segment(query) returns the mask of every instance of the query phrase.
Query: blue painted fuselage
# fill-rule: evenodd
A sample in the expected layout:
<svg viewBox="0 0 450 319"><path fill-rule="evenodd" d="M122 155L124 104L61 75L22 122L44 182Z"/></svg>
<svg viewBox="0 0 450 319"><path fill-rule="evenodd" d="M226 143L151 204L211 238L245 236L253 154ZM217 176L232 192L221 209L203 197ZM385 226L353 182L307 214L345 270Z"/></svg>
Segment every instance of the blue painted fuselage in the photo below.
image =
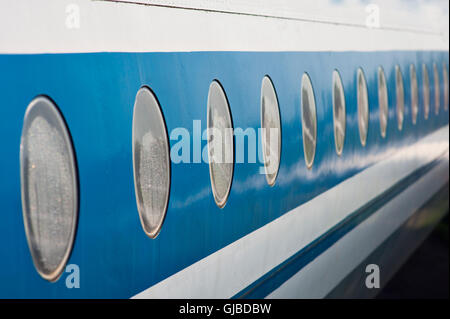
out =
<svg viewBox="0 0 450 319"><path fill-rule="evenodd" d="M442 64L449 65L448 52L392 51L388 52L192 52L170 53L107 53L0 55L0 90L1 102L0 131L1 143L0 188L0 298L128 298L159 282L270 222L405 147L448 124L448 111L444 111ZM229 102L234 127L259 129L260 125L260 101L261 79L268 74L273 82L278 96L282 128L281 160L279 174L274 187L268 187L264 175L259 173L260 163L236 163L231 191L227 204L223 209L218 208L213 199L207 163L172 163L170 197L166 218L158 237L152 240L143 233L137 210L134 191L131 136L134 99L139 88L144 85L150 86L159 100L169 133L180 126L193 132L193 120L201 120L202 130L206 128L206 107L209 83L216 78L223 85ZM75 243L68 263L80 266L81 284L80 289L66 289L65 274L55 283L50 283L40 277L34 268L27 244L22 216L19 157L21 131L26 108L33 98L42 94L50 96L58 106L65 118L72 137L77 160L80 189L80 209ZM309 74L314 90L317 109L317 147L313 168L308 171L304 161L300 107L301 76L305 71ZM346 102L346 137L342 156L337 156L334 145L332 99L332 71L339 70L343 83ZM356 71L360 66L364 71L368 86L370 116L367 146L361 146L358 128ZM389 109L387 137L381 138L379 123L377 72L379 66L383 67L387 78ZM405 120L401 131L397 129L395 83L395 65L402 67L405 92ZM419 112L416 126L411 121L410 63L416 66L419 86ZM427 65L430 76L430 116L426 121L423 115L422 62ZM433 63L437 63L439 69L441 109L437 116L434 112ZM307 178L292 175L292 171L300 166ZM366 158L363 166L356 159Z"/></svg>

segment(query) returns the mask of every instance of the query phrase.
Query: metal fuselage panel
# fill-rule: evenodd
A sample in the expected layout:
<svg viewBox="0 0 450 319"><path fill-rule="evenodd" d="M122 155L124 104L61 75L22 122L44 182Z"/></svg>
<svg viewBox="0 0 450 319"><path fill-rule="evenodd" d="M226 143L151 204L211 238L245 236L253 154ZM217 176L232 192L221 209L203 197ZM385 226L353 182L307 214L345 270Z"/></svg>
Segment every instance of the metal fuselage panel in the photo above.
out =
<svg viewBox="0 0 450 319"><path fill-rule="evenodd" d="M383 52L189 52L167 53L107 53L0 55L0 95L2 99L2 115L0 119L0 133L2 137L0 199L2 206L0 217L0 296L4 298L89 298L93 297L124 298L131 297L238 240L379 162L388 158L448 124L448 111L444 111L442 88L440 114L434 115L434 94L431 94L429 120L423 118L423 91L419 89L419 113L416 126L411 121L409 65L415 64L420 88L422 81L421 64L426 63L431 75L432 63L449 65L447 51L387 51ZM260 85L264 75L269 75L274 84L279 101L282 129L281 164L275 187L268 187L264 175L259 173L260 163L235 163L234 177L228 201L223 209L218 208L213 199L207 163L172 163L171 188L167 217L157 239L148 238L141 228L134 194L131 135L133 104L136 93L143 84L151 87L160 102L169 134L176 128L186 128L190 133L191 161L195 136L193 120L201 120L202 130L206 128L206 105L209 83L216 78L221 82L229 100L234 127L259 129L260 125ZM80 205L78 229L69 263L79 265L81 273L81 288L67 290L63 276L57 283L49 283L39 277L34 268L27 245L21 211L19 155L20 137L25 109L32 98L42 94L50 96L57 104L65 118L72 137L77 160L80 186ZM300 110L300 80L305 71L310 76L314 89L317 108L317 148L313 168L309 171L304 163ZM334 146L332 100L332 72L339 69L345 91L347 128L343 154L337 157ZM369 130L366 147L360 146L356 101L356 74L358 67L363 67L367 81L369 97ZM388 89L389 115L386 139L380 136L377 87L377 69L380 65L385 69ZM405 91L405 118L402 132L396 127L395 67L398 63L403 72ZM348 188L342 201L352 201L354 189ZM298 224L298 233L307 233L310 225ZM330 203L328 215L333 216L334 203ZM378 180L367 180L366 184L376 184ZM201 140L201 148L206 147L206 140ZM178 141L171 138L171 147ZM433 80L429 91L434 92Z"/></svg>

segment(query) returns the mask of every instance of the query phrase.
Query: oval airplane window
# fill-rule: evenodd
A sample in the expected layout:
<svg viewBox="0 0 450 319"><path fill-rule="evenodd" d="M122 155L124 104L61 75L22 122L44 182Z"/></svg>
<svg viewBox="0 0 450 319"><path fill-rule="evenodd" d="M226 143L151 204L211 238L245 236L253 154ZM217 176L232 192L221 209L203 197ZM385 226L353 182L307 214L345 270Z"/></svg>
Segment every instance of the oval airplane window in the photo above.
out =
<svg viewBox="0 0 450 319"><path fill-rule="evenodd" d="M424 118L428 120L429 115L430 103L430 83L428 71L427 67L424 63L422 66L423 86L423 94L424 114Z"/></svg>
<svg viewBox="0 0 450 319"><path fill-rule="evenodd" d="M381 135L384 139L386 136L388 120L388 98L387 85L385 75L383 68L379 67L378 72L378 97L379 109L380 131Z"/></svg>
<svg viewBox="0 0 450 319"><path fill-rule="evenodd" d="M343 150L345 140L346 120L346 115L345 94L340 75L336 69L333 73L333 88L332 90L333 108L334 132L336 153L340 156Z"/></svg>
<svg viewBox="0 0 450 319"><path fill-rule="evenodd" d="M404 91L403 78L401 70L398 64L395 68L396 72L396 100L397 106L396 104L397 122L398 130L402 131L404 116Z"/></svg>
<svg viewBox="0 0 450 319"><path fill-rule="evenodd" d="M26 110L22 132L20 152L21 189L23 217L26 235L33 262L39 274L45 279L52 282L57 280L64 270L73 246L78 216L78 181L75 154L69 132L62 115L55 104L47 97L41 96L36 98L31 102Z"/></svg>
<svg viewBox="0 0 450 319"><path fill-rule="evenodd" d="M170 186L170 161L168 136L163 114L155 95L148 87L142 87L137 93L134 106L132 129L132 145L135 192L138 211L142 227L144 231L149 237L154 238L158 235L160 231L165 218L168 205Z"/></svg>
<svg viewBox="0 0 450 319"><path fill-rule="evenodd" d="M363 71L360 67L357 72L357 98L358 118L358 122L360 141L363 147L366 145L369 120L369 112L368 91L365 76Z"/></svg>
<svg viewBox="0 0 450 319"><path fill-rule="evenodd" d="M314 93L312 85L309 76L305 73L302 78L301 91L301 115L302 123L303 145L305 160L307 168L310 169L313 164L315 156L317 133L317 128L316 109Z"/></svg>
<svg viewBox="0 0 450 319"><path fill-rule="evenodd" d="M417 117L419 109L418 85L417 76L415 67L412 63L410 66L410 80L411 88L410 86L411 94L411 102L412 124L416 124L417 120Z"/></svg>
<svg viewBox="0 0 450 319"><path fill-rule="evenodd" d="M262 137L262 141L264 161L264 165L267 183L271 186L273 186L277 176L280 163L281 143L281 128L279 107L276 93L272 82L268 76L265 76L262 81L261 92L261 117Z"/></svg>
<svg viewBox="0 0 450 319"><path fill-rule="evenodd" d="M213 81L210 85L208 96L207 109L208 145L209 169L212 189L214 198L217 205L221 208L225 207L230 191L232 182L234 166L234 149L233 128L231 114L227 98L225 93L218 81Z"/></svg>
<svg viewBox="0 0 450 319"><path fill-rule="evenodd" d="M437 115L439 114L440 102L440 83L438 67L437 67L436 63L433 63L434 84L434 90L435 110L435 114Z"/></svg>

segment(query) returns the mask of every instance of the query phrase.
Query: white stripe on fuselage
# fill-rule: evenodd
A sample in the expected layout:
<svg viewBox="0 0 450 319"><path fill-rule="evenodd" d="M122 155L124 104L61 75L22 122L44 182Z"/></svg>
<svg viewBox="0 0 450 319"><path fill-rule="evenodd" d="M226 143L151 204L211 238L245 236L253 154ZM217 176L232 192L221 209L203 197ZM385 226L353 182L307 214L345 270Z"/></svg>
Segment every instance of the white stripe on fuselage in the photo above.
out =
<svg viewBox="0 0 450 319"><path fill-rule="evenodd" d="M258 9L240 10L256 14L240 14L209 11L102 1L72 0L1 0L0 5L0 53L62 53L85 52L173 52L196 51L378 51L401 50L448 50L448 38L438 32L413 31L409 29L381 28L368 28L361 24L362 19L357 23L351 23L354 18L343 20L316 18L305 13L298 18L290 19L264 16L270 8L262 11ZM274 14L291 18L292 13L286 13L288 6L280 13L274 9ZM328 5L328 12L336 11L336 7ZM387 12L379 18L387 16ZM411 17L411 21L418 20Z"/></svg>
<svg viewBox="0 0 450 319"><path fill-rule="evenodd" d="M362 262L380 245L403 224L425 203L448 182L449 165L447 152L447 160L438 165L416 182L386 204L329 248L267 296L267 298L324 298L354 269ZM385 275L389 271L381 268L384 283ZM364 286L364 282L354 283Z"/></svg>
<svg viewBox="0 0 450 319"><path fill-rule="evenodd" d="M141 298L228 298L233 296L303 248L353 212L419 168L446 152L449 147L449 134L447 125L410 146L400 149L392 156L375 164L316 197L308 202L288 212L275 220L169 277L135 296ZM313 296L322 296L331 289L333 284L342 279L344 275L354 268L367 251L352 244L356 252L363 250L360 255L356 255L338 268L339 272L328 281L324 280L324 287ZM365 248L370 250L379 244L385 233L380 231L380 236L364 240L373 242ZM448 179L448 152L445 167L447 173L436 179L436 188ZM399 223L393 222L394 228L387 228L389 234ZM431 187L429 191L433 192L435 188ZM400 219L406 217L400 214ZM330 250L337 248L333 246Z"/></svg>

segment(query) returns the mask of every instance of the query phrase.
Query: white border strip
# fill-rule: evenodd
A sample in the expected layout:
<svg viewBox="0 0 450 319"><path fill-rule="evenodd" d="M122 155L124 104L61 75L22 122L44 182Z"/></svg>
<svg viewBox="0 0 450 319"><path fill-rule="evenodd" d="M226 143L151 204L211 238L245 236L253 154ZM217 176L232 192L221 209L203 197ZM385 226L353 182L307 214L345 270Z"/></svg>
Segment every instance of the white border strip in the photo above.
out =
<svg viewBox="0 0 450 319"><path fill-rule="evenodd" d="M281 19L241 14L230 14L217 12L104 1L72 0L1 0L0 5L0 53L26 53L127 52L241 51L378 51L401 50L448 50L448 38L439 33L415 32L404 30L370 28L333 23L321 23L314 21Z"/></svg>
<svg viewBox="0 0 450 319"><path fill-rule="evenodd" d="M268 298L324 298L348 275L394 232L403 224L425 203L448 182L449 163L447 154L447 161L434 168L417 182L401 193L339 240L332 246L266 297ZM381 276L389 272L381 267L380 271ZM359 284L364 287L364 282Z"/></svg>
<svg viewBox="0 0 450 319"><path fill-rule="evenodd" d="M399 150L395 155L372 166L316 197L310 201L288 212L277 219L232 243L140 293L134 298L229 298L248 286L275 267L283 262L353 212L371 200L375 198L402 179L448 150L449 146L449 126L447 125L412 145ZM333 203L333 210L330 209L330 203Z"/></svg>
<svg viewBox="0 0 450 319"><path fill-rule="evenodd" d="M368 18L378 16L380 23L379 27L383 29L394 29L419 33L441 33L447 29L444 22L448 20L448 1L417 1L413 3L401 0L371 0L370 3L358 0L343 0L339 1L329 0L309 0L305 1L291 0L95 0L102 1L123 2L138 5L161 6L194 10L200 10L233 14L254 15L282 19L289 19L311 21L334 24L342 24L365 27L367 26Z"/></svg>

